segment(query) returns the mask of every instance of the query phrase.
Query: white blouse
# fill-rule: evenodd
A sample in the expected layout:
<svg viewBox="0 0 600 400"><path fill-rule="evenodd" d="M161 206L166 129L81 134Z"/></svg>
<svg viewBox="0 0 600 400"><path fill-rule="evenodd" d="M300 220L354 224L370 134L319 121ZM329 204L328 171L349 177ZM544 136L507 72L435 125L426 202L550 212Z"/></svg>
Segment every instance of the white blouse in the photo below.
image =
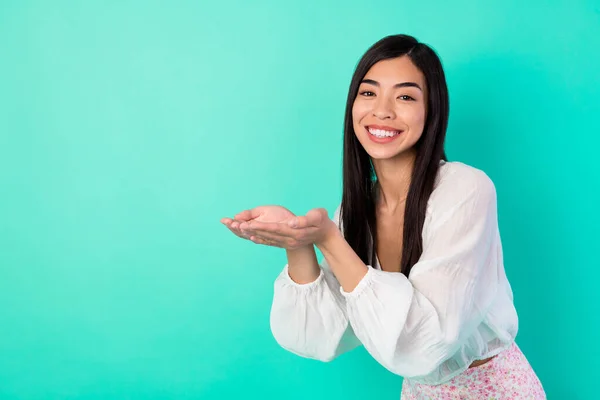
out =
<svg viewBox="0 0 600 400"><path fill-rule="evenodd" d="M352 292L345 292L323 259L320 275L314 282L299 285L289 277L287 264L275 280L270 322L273 335L278 344L288 351L303 357L328 361L362 344L371 356L391 372L420 383L435 385L447 381L466 370L473 361L496 355L511 345L517 334L518 318L513 302L513 294L504 270L501 241L498 225L495 185L483 171L459 162L442 162L428 205L422 235L424 252L407 277L400 273L382 271L377 262L368 268L368 272ZM339 206L333 219L339 222Z"/></svg>

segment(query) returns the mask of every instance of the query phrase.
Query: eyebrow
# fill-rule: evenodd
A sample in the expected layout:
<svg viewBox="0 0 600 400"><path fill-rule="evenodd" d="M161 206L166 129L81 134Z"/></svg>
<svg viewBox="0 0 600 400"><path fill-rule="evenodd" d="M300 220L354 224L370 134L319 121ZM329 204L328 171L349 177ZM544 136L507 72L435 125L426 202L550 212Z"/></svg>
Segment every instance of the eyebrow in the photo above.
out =
<svg viewBox="0 0 600 400"><path fill-rule="evenodd" d="M394 88L410 87L414 87L417 88L422 91L422 89L417 83L413 82L402 82L394 85ZM370 84L375 86L378 87L380 86L379 82L369 79L365 79L360 82L363 83Z"/></svg>

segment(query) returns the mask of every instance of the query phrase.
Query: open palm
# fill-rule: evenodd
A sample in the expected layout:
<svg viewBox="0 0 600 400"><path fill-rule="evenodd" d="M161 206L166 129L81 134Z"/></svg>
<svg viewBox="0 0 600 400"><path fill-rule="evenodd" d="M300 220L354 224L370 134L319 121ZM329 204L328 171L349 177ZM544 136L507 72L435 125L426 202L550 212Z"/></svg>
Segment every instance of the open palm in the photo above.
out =
<svg viewBox="0 0 600 400"><path fill-rule="evenodd" d="M337 231L337 227L329 218L327 212L324 208L316 208L311 210L304 216L297 216L287 209L280 206L261 206L253 209L244 211L236 215L234 219L225 218L220 221L238 236L252 241L258 244L263 244L292 250L320 243L332 232Z"/></svg>
<svg viewBox="0 0 600 400"><path fill-rule="evenodd" d="M251 238L240 230L240 224L253 221L267 223L285 223L296 216L291 211L284 207L276 205L268 205L266 206L261 206L251 209L243 211L235 215L234 218L224 218L220 221L229 228L233 233L242 238L249 239Z"/></svg>

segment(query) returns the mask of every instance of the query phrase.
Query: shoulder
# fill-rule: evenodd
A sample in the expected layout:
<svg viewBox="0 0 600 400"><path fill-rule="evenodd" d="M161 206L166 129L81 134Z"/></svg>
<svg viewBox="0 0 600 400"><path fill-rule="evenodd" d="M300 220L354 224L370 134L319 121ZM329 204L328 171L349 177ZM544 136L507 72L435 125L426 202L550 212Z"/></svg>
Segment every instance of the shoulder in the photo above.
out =
<svg viewBox="0 0 600 400"><path fill-rule="evenodd" d="M341 203L339 203L335 209L333 213L333 217L331 218L341 231L343 231L343 220L342 222L340 217L341 209Z"/></svg>
<svg viewBox="0 0 600 400"><path fill-rule="evenodd" d="M489 200L495 200L496 196L496 190L495 185L491 178L482 170L461 162L454 161L444 163L440 166L434 187L431 195L429 201L432 206L449 203L454 203L471 198L483 198Z"/></svg>
<svg viewBox="0 0 600 400"><path fill-rule="evenodd" d="M476 203L479 209L482 205L486 208L491 205L495 208L496 198L496 190L495 185L490 177L482 170L464 163L456 161L448 161L442 163L438 170L433 190L428 201L427 213L448 211L458 205L469 203L473 204ZM341 203L338 204L333 213L332 219L342 231L344 222L340 220Z"/></svg>
<svg viewBox="0 0 600 400"><path fill-rule="evenodd" d="M496 193L496 187L490 177L482 170L458 161L448 161L440 166L434 187L431 197L445 197L454 194L461 194L465 195L472 192L479 193Z"/></svg>

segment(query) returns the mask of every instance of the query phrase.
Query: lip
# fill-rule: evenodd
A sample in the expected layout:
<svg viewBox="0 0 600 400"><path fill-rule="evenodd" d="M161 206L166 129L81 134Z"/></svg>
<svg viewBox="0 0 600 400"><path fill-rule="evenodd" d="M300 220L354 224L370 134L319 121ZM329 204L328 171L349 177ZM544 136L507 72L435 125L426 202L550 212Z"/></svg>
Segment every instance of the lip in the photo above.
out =
<svg viewBox="0 0 600 400"><path fill-rule="evenodd" d="M373 124L374 125L367 125L365 126L368 131L369 128L382 130L389 131L397 131L401 133L402 131L403 130L399 129L388 126L381 125L377 125Z"/></svg>
<svg viewBox="0 0 600 400"><path fill-rule="evenodd" d="M367 135L371 141L380 144L384 144L389 143L395 140L401 136L404 131L397 129L385 126L377 125L369 125L365 127ZM381 138L373 135L369 132L369 128L373 129L377 129L389 131L394 131L399 132L391 137L385 137Z"/></svg>

